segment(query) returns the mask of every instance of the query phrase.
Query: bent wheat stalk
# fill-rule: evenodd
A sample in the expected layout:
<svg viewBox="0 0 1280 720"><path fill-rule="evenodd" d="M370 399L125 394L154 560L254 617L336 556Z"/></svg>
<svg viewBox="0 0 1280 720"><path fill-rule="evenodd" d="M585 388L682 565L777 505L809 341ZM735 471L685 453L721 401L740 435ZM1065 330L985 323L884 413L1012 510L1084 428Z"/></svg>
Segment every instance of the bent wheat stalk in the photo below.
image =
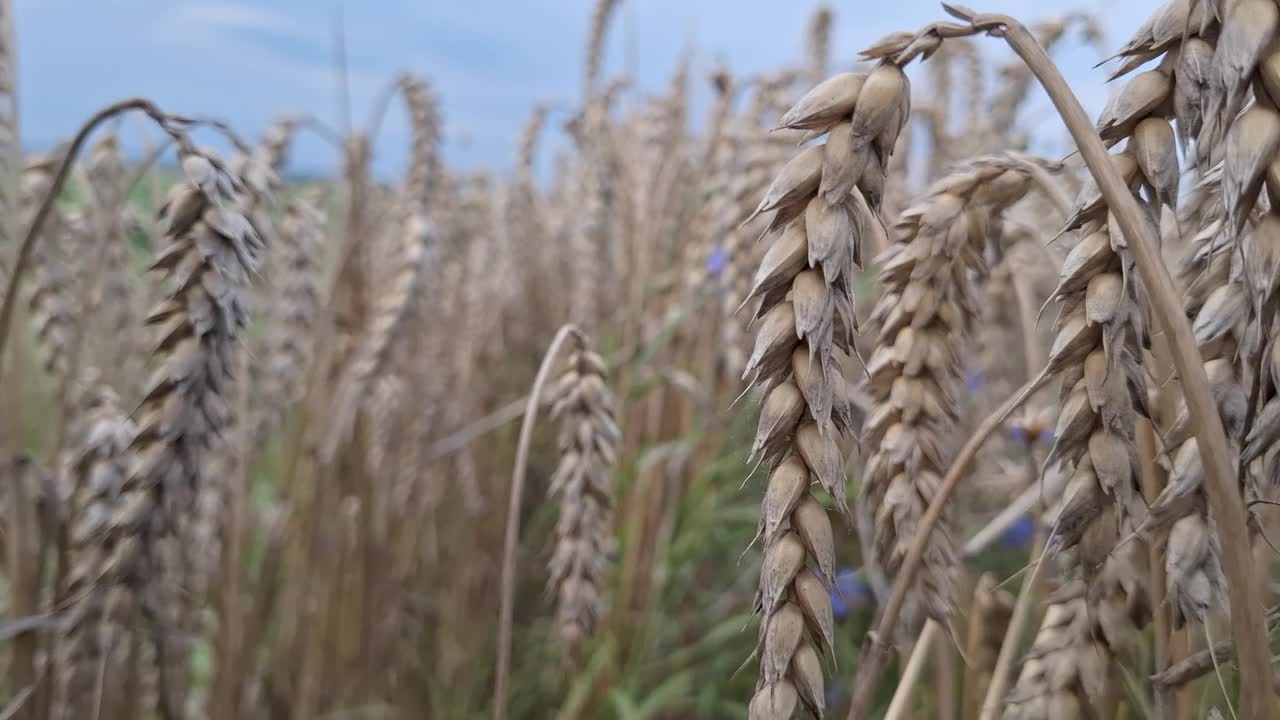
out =
<svg viewBox="0 0 1280 720"><path fill-rule="evenodd" d="M91 134L102 123L118 115L135 110L141 111L162 127L179 146L188 151L192 150L191 144L183 131L174 125L174 120L148 99L132 98L110 104L97 112L82 125L65 151L45 197L35 212L25 232L0 305L0 372L3 368L5 350L10 333L16 300L26 268L30 261L41 234L42 229L55 207L57 199L74 165L78 155Z"/></svg>

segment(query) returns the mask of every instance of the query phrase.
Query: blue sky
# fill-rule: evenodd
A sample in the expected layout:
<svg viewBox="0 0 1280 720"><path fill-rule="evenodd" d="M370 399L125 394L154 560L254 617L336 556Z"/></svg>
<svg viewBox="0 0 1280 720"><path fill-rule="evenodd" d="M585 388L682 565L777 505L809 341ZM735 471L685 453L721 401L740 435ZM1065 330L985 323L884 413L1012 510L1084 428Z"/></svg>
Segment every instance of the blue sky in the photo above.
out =
<svg viewBox="0 0 1280 720"><path fill-rule="evenodd" d="M244 134L255 139L277 112L307 112L337 124L338 110L332 67L333 20L340 4L331 0L15 0L23 145L42 149L70 135L86 115L112 100L135 95L147 95L172 112L220 115ZM579 93L583 50L592 0L355 0L344 3L355 123L365 125L373 100L397 71L408 70L428 76L444 104L446 160L457 167L508 169L520 127L534 102L574 103ZM623 0L609 39L606 75L633 69L641 92L660 90L680 53L693 48L695 78L702 79L721 60L738 76L768 70L802 57L805 27L817 0ZM831 1L835 14L832 47L835 67L850 65L859 50L891 30L912 29L944 16L935 0ZM1092 113L1101 108L1108 92L1092 51L1080 50L1056 55ZM1027 22L1071 9L1097 10L1104 0L968 0L978 10L1008 12ZM377 167L382 176L400 171L408 141L408 129L398 108L390 114L379 137ZM1108 2L1108 47L1118 46L1158 4L1158 0ZM331 172L336 166L336 151L318 140L305 139L296 148L292 167L309 172ZM1029 109L1032 118L1052 120L1047 101L1040 99ZM983 43L993 58L1007 56L998 40ZM140 123L130 123L125 134L138 137ZM694 85L705 96L705 82Z"/></svg>

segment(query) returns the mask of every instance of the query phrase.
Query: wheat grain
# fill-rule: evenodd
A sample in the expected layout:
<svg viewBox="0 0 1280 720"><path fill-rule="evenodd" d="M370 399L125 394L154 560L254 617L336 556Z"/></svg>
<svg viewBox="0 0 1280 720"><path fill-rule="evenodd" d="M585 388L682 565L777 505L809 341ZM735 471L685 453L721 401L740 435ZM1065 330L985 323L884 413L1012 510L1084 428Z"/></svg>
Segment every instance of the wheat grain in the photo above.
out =
<svg viewBox="0 0 1280 720"><path fill-rule="evenodd" d="M1180 271L1187 288L1185 303L1216 402L1234 444L1238 444L1247 413L1248 399L1235 359L1245 333L1247 321L1247 298L1237 270L1231 268L1237 261L1224 235L1223 207L1217 190L1220 173L1215 173L1202 180L1202 196L1208 203L1187 206L1184 221L1203 228L1192 240ZM1187 621L1203 622L1209 609L1226 605L1225 582L1219 556L1219 542L1211 527L1203 481L1204 471L1185 400L1178 396L1172 405L1171 421L1163 436L1168 448L1164 462L1169 471L1168 485L1152 503L1142 530L1155 535L1165 547L1167 600L1172 608L1175 628Z"/></svg>
<svg viewBox="0 0 1280 720"><path fill-rule="evenodd" d="M1087 582L1080 577L1081 559L1073 557L1062 558L1067 579L1051 596L1037 636L1026 653L1016 682L1005 701L1003 716L1006 720L1050 720L1056 718L1105 717L1110 712L1107 703L1118 687L1108 668L1112 662L1131 663L1137 659L1140 628L1150 619L1150 605L1146 593L1145 551L1133 542L1117 546L1113 543L1106 548L1110 551L1096 568L1084 565ZM1063 525L1062 514L1092 481L1082 477L1077 470L1043 518L1047 526ZM1135 526L1130 521L1121 526L1126 533L1133 530Z"/></svg>
<svg viewBox="0 0 1280 720"><path fill-rule="evenodd" d="M1062 301L1050 363L1051 372L1062 372L1061 408L1057 418L1055 443L1045 463L1074 468L1069 500L1056 519L1055 548L1079 548L1078 557L1088 582L1118 540L1119 527L1130 517L1140 517L1135 424L1139 414L1150 417L1145 407L1146 389L1141 360L1146 338L1145 324L1138 306L1136 280L1129 271L1123 243L1098 219L1085 226L1082 239L1067 257L1054 297Z"/></svg>

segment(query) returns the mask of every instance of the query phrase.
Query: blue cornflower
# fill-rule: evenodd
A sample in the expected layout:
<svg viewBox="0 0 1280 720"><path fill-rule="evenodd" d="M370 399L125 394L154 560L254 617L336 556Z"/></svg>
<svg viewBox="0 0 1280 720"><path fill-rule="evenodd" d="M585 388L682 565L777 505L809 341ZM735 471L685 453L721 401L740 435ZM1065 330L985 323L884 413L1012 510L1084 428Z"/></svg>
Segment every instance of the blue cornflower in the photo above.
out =
<svg viewBox="0 0 1280 720"><path fill-rule="evenodd" d="M975 393L982 389L985 384L985 377L981 370L970 370L966 372L965 381L965 386L970 393Z"/></svg>
<svg viewBox="0 0 1280 720"><path fill-rule="evenodd" d="M1030 514L1024 514L1007 528L1001 535L1000 542L1007 547L1014 548L1023 548L1028 545L1034 532L1034 520Z"/></svg>
<svg viewBox="0 0 1280 720"><path fill-rule="evenodd" d="M1040 443L1048 445L1053 443L1055 436L1055 431L1052 425L1042 428L1038 438Z"/></svg>
<svg viewBox="0 0 1280 720"><path fill-rule="evenodd" d="M1028 439L1028 434L1026 428L1019 424L1013 424L1008 427L1007 434L1010 440L1017 443L1026 443Z"/></svg>
<svg viewBox="0 0 1280 720"><path fill-rule="evenodd" d="M843 683L831 683L826 689L824 695L827 708L837 707L843 704L847 698L848 694L846 689Z"/></svg>
<svg viewBox="0 0 1280 720"><path fill-rule="evenodd" d="M710 275L717 276L722 273L727 266L728 262L728 254L723 246L717 246L710 254L707 258L707 270Z"/></svg>
<svg viewBox="0 0 1280 720"><path fill-rule="evenodd" d="M872 598L870 588L862 578L860 569L850 568L837 573L835 587L831 595L833 613L835 618L843 618L851 612L868 606Z"/></svg>

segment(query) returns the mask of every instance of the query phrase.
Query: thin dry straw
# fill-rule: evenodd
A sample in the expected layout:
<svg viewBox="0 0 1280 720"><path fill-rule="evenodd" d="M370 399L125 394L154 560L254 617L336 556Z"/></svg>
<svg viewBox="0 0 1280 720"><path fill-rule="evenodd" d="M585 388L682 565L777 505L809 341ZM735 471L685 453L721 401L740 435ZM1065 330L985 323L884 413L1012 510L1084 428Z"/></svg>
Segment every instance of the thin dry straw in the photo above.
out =
<svg viewBox="0 0 1280 720"><path fill-rule="evenodd" d="M574 325L564 325L557 331L548 348L534 380L532 388L525 404L524 418L517 443L516 456L509 493L500 590L500 608L497 640L495 681L493 703L493 720L505 720L508 714L512 631L516 574L516 556L520 524L520 511L534 426L542 392L564 343L577 336L581 343L581 333Z"/></svg>

